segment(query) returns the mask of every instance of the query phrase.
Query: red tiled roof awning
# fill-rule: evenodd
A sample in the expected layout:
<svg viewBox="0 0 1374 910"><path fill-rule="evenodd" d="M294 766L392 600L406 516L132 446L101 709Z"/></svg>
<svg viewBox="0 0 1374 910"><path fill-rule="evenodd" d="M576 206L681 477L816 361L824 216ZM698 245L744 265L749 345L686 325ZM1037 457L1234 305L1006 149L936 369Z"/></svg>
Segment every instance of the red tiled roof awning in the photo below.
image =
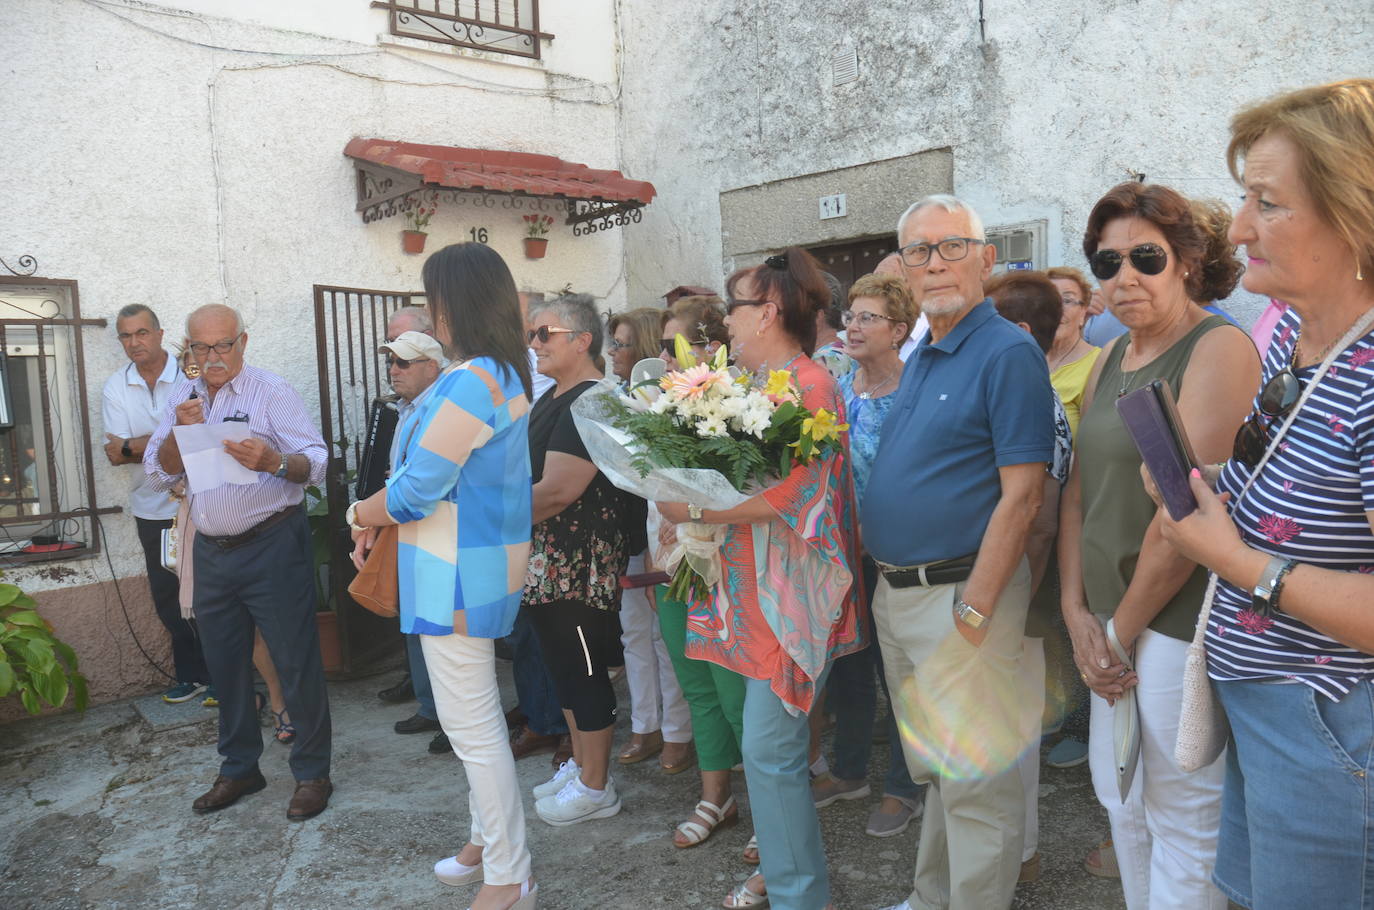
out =
<svg viewBox="0 0 1374 910"><path fill-rule="evenodd" d="M345 148L344 154L359 163L360 168L370 172L378 168L400 173L396 189L408 192L423 188L529 196L619 204L629 208L648 204L657 193L650 182L628 179L618 171L597 169L551 156L517 152L419 144L371 138L354 138ZM375 204L390 193L365 193L360 185L359 210Z"/></svg>

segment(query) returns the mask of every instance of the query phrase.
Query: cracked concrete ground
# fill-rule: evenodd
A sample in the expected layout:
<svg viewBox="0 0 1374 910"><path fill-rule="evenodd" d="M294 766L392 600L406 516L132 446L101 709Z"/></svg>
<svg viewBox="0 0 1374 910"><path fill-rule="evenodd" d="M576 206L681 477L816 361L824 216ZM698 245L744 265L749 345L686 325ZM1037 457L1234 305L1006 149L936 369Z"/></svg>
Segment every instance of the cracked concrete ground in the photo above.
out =
<svg viewBox="0 0 1374 910"><path fill-rule="evenodd" d="M102 706L78 715L26 720L0 728L0 906L13 910L99 908L463 908L475 889L446 887L432 877L432 862L453 852L464 841L468 814L464 775L457 757L427 754L428 735L397 736L390 727L414 708L379 703L374 693L398 677L390 672L380 677L331 684L336 792L326 813L302 824L285 821L292 784L284 747L269 740L261 763L269 788L216 815L196 816L189 802L209 785L217 769L213 712L197 705L165 706L154 696ZM626 809L615 818L557 830L537 819L527 790L550 775L548 755L518 762L542 907L551 910L609 907L716 907L727 890L751 871L739 858L751 831L748 823L721 831L700 848L676 850L669 834L698 798L696 773L665 776L654 761L614 770ZM1118 881L1094 878L1083 870L1082 858L1107 832L1085 766L1041 771L1041 881L1018 888L1014 907L1026 910L1113 910L1124 906ZM918 825L897 837L876 840L862 833L871 800L838 803L821 811L835 902L844 910L882 907L902 901L910 888ZM871 780L880 791L886 749L875 749ZM628 710L623 711L616 747L628 736ZM508 706L511 702L508 664L500 664Z"/></svg>

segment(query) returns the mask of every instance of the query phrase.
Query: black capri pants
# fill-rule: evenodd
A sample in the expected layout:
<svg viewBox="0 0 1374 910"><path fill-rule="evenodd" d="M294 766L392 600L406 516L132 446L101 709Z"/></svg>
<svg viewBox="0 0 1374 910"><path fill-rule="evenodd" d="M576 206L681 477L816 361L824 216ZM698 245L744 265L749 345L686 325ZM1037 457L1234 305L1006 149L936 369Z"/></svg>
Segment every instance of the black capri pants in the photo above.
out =
<svg viewBox="0 0 1374 910"><path fill-rule="evenodd" d="M598 609L579 601L563 600L542 604L524 606L533 622L545 662L555 686L561 707L572 712L577 728L586 732L595 732L614 725L616 718L616 697L607 671L617 656L619 626L615 612Z"/></svg>

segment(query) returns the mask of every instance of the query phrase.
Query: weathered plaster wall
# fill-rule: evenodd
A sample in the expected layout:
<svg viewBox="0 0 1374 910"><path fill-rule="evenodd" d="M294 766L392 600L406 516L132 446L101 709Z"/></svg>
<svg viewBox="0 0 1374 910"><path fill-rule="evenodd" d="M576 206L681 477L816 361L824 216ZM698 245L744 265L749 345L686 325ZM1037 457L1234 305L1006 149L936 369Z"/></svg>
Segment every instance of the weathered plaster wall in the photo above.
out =
<svg viewBox="0 0 1374 910"><path fill-rule="evenodd" d="M364 2L321 0L300 3L181 0L153 4L119 0L8 0L0 5L0 44L8 137L0 146L0 257L36 256L41 276L78 280L84 315L111 318L110 327L85 331L92 435L100 441L99 393L104 379L124 363L111 319L125 303L144 302L156 309L174 342L187 312L203 303L226 301L242 310L249 331L248 360L285 374L312 406L318 400L311 287L316 283L419 291L422 257L402 253L400 216L366 225L355 211L355 169L341 153L349 138L366 136L550 154L598 168L617 168L618 63L613 0L546 5L543 27L556 35L541 62L517 61L487 53L435 50L380 38L387 18ZM534 262L523 257L523 209L442 205L429 229L429 250L468 239L471 228L483 227L524 288L553 291L569 284L618 308L625 304L620 231L577 237L558 220L551 230L548 257ZM48 568L13 570L11 578L44 596L43 611L58 625L108 626L94 599L70 593L78 586L108 582L112 574L103 556ZM115 576L142 576L142 559L129 515L104 520ZM123 504L127 483L95 453L100 505ZM164 638L154 619L149 638Z"/></svg>
<svg viewBox="0 0 1374 910"><path fill-rule="evenodd" d="M815 4L786 0L669 0L652 5L621 2L625 55L621 125L624 167L656 180L662 197L646 211L646 224L626 233L631 298L639 299L685 281L719 285L728 257L720 242L719 193L745 186L950 147L954 156L954 189L978 207L989 225L1045 218L1050 262L1082 266L1081 231L1092 204L1106 189L1136 171L1191 194L1229 198L1235 194L1223 160L1228 116L1241 105L1283 89L1369 73L1373 33L1368 0L1320 3L1301 10L1279 0L1231 0L1202 4L1157 0L1108 0L1092 4L1052 0L986 0L986 39L980 37L977 0L942 0L913 4ZM830 56L845 47L858 51L860 79L834 87ZM1258 301L1248 295L1233 304L1241 317L1257 315Z"/></svg>

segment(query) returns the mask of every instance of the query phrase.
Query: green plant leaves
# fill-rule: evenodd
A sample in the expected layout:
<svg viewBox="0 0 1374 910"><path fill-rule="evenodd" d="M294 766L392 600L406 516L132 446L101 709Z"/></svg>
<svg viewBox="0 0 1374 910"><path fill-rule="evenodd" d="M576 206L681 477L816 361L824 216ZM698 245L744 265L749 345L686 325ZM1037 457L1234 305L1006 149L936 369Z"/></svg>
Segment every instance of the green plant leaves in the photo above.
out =
<svg viewBox="0 0 1374 910"><path fill-rule="evenodd" d="M14 669L8 661L0 657L0 697L8 695L14 690L17 685L17 678Z"/></svg>
<svg viewBox="0 0 1374 910"><path fill-rule="evenodd" d="M31 714L39 714L42 701L59 708L71 697L77 710L85 710L89 700L88 681L77 671L78 659L75 650L55 636L50 625L36 610L36 602L15 585L0 583L0 697L17 694L25 710Z"/></svg>
<svg viewBox="0 0 1374 910"><path fill-rule="evenodd" d="M0 607L8 606L24 593L19 587L6 583L0 583Z"/></svg>

